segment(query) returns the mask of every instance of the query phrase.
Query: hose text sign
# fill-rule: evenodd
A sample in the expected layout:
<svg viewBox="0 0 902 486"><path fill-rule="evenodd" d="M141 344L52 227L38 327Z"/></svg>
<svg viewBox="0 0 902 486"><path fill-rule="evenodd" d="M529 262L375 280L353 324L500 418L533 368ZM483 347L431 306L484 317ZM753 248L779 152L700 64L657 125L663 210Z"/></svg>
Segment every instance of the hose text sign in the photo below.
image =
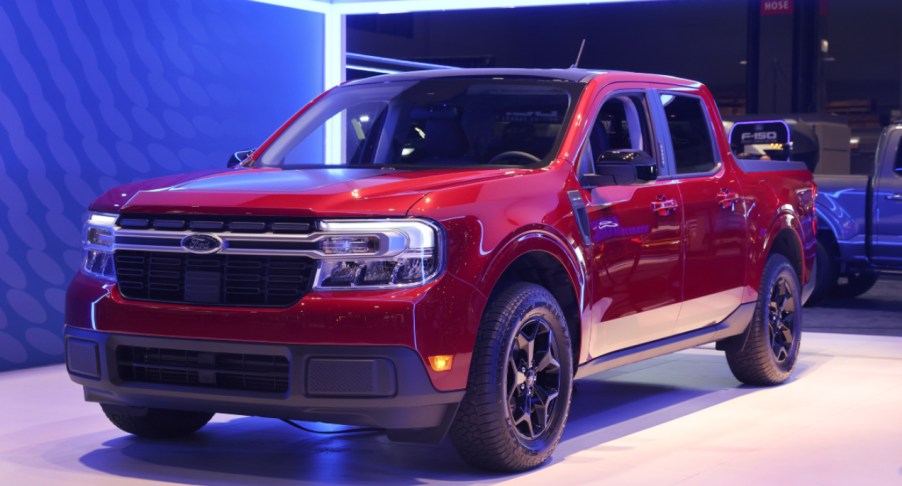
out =
<svg viewBox="0 0 902 486"><path fill-rule="evenodd" d="M764 16L771 15L788 15L793 13L794 9L794 4L793 0L762 0L760 4L760 15Z"/></svg>

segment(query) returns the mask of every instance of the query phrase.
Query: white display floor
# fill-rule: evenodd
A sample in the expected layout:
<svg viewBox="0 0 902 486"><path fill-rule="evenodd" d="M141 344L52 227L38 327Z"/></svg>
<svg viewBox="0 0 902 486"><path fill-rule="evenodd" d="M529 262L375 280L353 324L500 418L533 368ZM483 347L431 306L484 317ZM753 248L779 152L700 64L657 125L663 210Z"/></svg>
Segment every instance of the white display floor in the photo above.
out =
<svg viewBox="0 0 902 486"><path fill-rule="evenodd" d="M83 403L80 387L68 381L63 365L0 374L0 485L57 484L114 485L152 483L198 484L359 483L404 485L425 483L574 485L591 483L651 485L677 484L758 485L902 484L902 338L894 337L807 333L803 338L801 359L792 382L772 389L741 387L731 376L721 352L703 347L611 371L580 382L564 437L551 462L536 471L516 476L485 475L465 467L447 442L434 446L394 444L379 435L321 436L296 430L276 420L219 415L197 435L184 440L157 442L138 440L119 431L106 421L96 404Z"/></svg>

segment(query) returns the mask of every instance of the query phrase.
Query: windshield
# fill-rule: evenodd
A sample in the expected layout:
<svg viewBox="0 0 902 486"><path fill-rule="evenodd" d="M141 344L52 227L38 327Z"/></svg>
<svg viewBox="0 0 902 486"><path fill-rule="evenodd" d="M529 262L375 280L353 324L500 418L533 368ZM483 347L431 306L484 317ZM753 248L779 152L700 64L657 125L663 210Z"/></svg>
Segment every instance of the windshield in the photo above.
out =
<svg viewBox="0 0 902 486"><path fill-rule="evenodd" d="M547 164L554 155L571 108L583 85L555 80L479 78L458 77L342 86L327 94L286 129L261 156L257 165L267 167L297 168L331 166L361 167L434 168L468 166L505 166L532 167ZM326 151L326 129L327 124L339 149Z"/></svg>

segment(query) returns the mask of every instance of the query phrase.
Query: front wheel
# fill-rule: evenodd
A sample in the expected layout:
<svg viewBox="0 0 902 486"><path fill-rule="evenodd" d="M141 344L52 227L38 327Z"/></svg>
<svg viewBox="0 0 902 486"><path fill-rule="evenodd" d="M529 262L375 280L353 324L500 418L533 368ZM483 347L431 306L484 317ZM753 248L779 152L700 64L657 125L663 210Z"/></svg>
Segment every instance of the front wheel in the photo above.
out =
<svg viewBox="0 0 902 486"><path fill-rule="evenodd" d="M751 385L776 385L784 382L789 378L798 356L801 336L801 296L799 278L791 264L783 255L775 254L769 257L764 270L755 312L746 332L744 344L740 347L727 350L726 355L729 366L735 377L742 382Z"/></svg>
<svg viewBox="0 0 902 486"><path fill-rule="evenodd" d="M188 435L198 430L208 423L214 415L213 413L187 411L151 408L139 409L125 413L118 407L101 404L102 409L109 420L118 428L128 433L141 437L155 439L175 438Z"/></svg>
<svg viewBox="0 0 902 486"><path fill-rule="evenodd" d="M450 430L452 442L465 461L479 468L509 472L524 471L540 465L550 457L561 437L568 415L572 389L573 369L571 346L568 330L559 306L549 291L537 284L519 283L508 288L490 303L480 325L468 379L467 391Z"/></svg>

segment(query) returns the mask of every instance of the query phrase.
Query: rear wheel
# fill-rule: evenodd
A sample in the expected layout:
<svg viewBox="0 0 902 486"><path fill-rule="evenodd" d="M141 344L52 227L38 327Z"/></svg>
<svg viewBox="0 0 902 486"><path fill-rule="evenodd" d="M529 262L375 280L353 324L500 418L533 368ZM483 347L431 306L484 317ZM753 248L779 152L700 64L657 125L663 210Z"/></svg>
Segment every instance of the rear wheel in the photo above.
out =
<svg viewBox="0 0 902 486"><path fill-rule="evenodd" d="M847 275L847 283L837 285L835 291L836 296L842 298L855 298L869 291L876 283L878 279L878 274L871 272L860 272Z"/></svg>
<svg viewBox="0 0 902 486"><path fill-rule="evenodd" d="M144 409L124 409L120 407L101 404L104 413L115 426L124 431L140 437L158 439L181 437L195 432L208 423L214 417L212 413L150 408Z"/></svg>
<svg viewBox="0 0 902 486"><path fill-rule="evenodd" d="M544 287L529 283L518 283L507 289L491 302L481 322L469 375L467 390L450 432L453 443L461 456L470 464L481 468L508 472L526 470L538 466L550 457L561 437L568 414L572 389L573 367L569 334L560 308L552 295Z"/></svg>
<svg viewBox="0 0 902 486"><path fill-rule="evenodd" d="M838 271L837 264L827 245L819 240L816 245L816 261L817 271L815 277L815 285L811 295L806 304L809 305L814 305L833 294L837 285Z"/></svg>
<svg viewBox="0 0 902 486"><path fill-rule="evenodd" d="M791 264L783 255L775 254L769 257L763 273L756 309L745 335L744 345L725 351L729 366L735 377L744 383L752 385L776 385L784 382L789 378L798 356L801 336L801 296L799 278Z"/></svg>

